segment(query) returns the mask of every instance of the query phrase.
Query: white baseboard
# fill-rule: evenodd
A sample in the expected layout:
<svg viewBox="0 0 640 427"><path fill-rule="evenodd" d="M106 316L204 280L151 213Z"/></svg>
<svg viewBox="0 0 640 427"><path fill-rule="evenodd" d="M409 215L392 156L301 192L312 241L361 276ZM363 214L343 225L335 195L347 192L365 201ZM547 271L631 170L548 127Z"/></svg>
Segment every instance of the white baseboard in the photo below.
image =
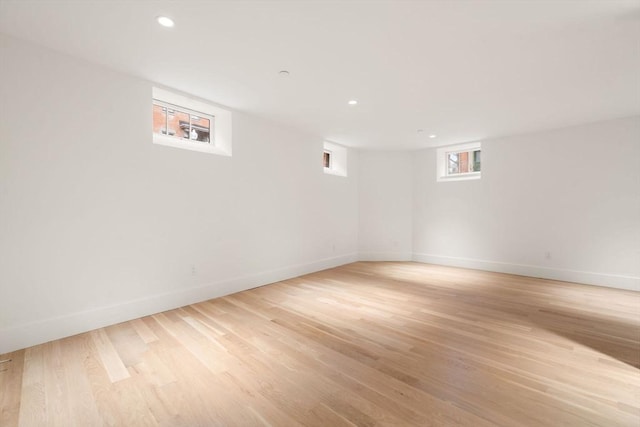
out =
<svg viewBox="0 0 640 427"><path fill-rule="evenodd" d="M640 277L618 275L552 268L537 266L507 263L437 255L413 253L413 261L426 263L443 265L498 272L533 277L572 282L636 291L640 291Z"/></svg>
<svg viewBox="0 0 640 427"><path fill-rule="evenodd" d="M0 354L6 353L103 327L222 296L310 273L358 261L358 256L354 253L303 264L263 272L222 281L206 285L124 302L120 304L108 306L0 329Z"/></svg>
<svg viewBox="0 0 640 427"><path fill-rule="evenodd" d="M412 261L412 253L408 252L360 252L358 255L358 260L361 261Z"/></svg>

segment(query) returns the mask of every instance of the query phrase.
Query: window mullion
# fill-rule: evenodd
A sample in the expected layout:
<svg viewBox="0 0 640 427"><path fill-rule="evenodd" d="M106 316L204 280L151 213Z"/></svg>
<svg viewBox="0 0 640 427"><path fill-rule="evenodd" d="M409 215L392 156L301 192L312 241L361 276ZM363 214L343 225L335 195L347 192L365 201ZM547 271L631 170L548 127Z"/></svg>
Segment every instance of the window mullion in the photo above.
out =
<svg viewBox="0 0 640 427"><path fill-rule="evenodd" d="M169 110L168 106L164 105L165 111L165 135L168 136L169 136L168 120L169 116Z"/></svg>

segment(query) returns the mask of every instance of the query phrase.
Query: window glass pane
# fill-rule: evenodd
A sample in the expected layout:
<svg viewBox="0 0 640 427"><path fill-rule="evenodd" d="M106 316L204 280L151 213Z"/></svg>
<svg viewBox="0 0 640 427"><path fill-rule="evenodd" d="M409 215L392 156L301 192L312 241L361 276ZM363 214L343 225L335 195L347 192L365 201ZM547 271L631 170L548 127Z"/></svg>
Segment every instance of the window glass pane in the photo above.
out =
<svg viewBox="0 0 640 427"><path fill-rule="evenodd" d="M480 179L481 165L481 143L465 143L457 146L443 147L437 149L437 158L436 162L437 170L437 181L445 181L449 180L454 181L461 180Z"/></svg>
<svg viewBox="0 0 640 427"><path fill-rule="evenodd" d="M473 171L477 172L481 171L481 150L477 150L473 152L474 157L473 160Z"/></svg>
<svg viewBox="0 0 640 427"><path fill-rule="evenodd" d="M166 108L158 105L153 104L153 132L159 134L166 134Z"/></svg>
<svg viewBox="0 0 640 427"><path fill-rule="evenodd" d="M189 133L190 125L189 114L172 107L168 107L168 134L171 136L175 136L181 138L189 138Z"/></svg>
<svg viewBox="0 0 640 427"><path fill-rule="evenodd" d="M447 153L447 174L451 175L475 172L481 172L481 163L480 150L454 153Z"/></svg>
<svg viewBox="0 0 640 427"><path fill-rule="evenodd" d="M448 153L447 157L448 161L448 174L454 174L459 173L459 168L458 161L459 161L457 153Z"/></svg>
<svg viewBox="0 0 640 427"><path fill-rule="evenodd" d="M462 153L458 153L459 163L458 161L459 167L459 173L468 173L469 171L469 152L460 152Z"/></svg>
<svg viewBox="0 0 640 427"><path fill-rule="evenodd" d="M212 135L211 130L213 117L201 114L185 111L180 106L153 104L153 132L159 134L167 135L179 138L209 143Z"/></svg>
<svg viewBox="0 0 640 427"><path fill-rule="evenodd" d="M210 131L211 121L207 118L206 118L191 114L191 120L190 139L195 141L208 142L210 141Z"/></svg>
<svg viewBox="0 0 640 427"><path fill-rule="evenodd" d="M324 152L323 155L323 164L325 168L330 168L331 162L331 154L328 152Z"/></svg>

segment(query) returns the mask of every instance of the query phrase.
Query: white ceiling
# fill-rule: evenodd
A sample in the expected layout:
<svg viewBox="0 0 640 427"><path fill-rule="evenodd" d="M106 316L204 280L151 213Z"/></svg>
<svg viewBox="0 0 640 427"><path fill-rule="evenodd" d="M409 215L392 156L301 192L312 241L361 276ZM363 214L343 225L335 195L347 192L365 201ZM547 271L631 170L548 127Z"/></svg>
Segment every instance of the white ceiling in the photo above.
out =
<svg viewBox="0 0 640 427"><path fill-rule="evenodd" d="M571 1L223 1L23 1L0 0L0 32L22 38L247 112L263 116L352 147L403 149L470 141L640 114L640 0ZM171 16L177 25L172 29L161 28L154 19L159 15ZM282 69L290 71L290 77L284 79L277 74ZM352 97L360 101L354 108L346 104ZM433 132L438 138L428 139Z"/></svg>

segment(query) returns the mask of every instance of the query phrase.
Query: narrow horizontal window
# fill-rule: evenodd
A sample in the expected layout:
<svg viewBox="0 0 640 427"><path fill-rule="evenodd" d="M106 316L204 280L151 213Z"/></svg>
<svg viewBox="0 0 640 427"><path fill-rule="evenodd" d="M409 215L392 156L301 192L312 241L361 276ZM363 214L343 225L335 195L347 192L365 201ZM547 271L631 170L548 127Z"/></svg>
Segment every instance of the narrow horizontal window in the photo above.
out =
<svg viewBox="0 0 640 427"><path fill-rule="evenodd" d="M332 156L330 151L326 150L323 153L323 164L324 168L331 169L332 165Z"/></svg>
<svg viewBox="0 0 640 427"><path fill-rule="evenodd" d="M447 176L481 171L481 159L480 150L476 150L472 151L467 151L447 153Z"/></svg>
<svg viewBox="0 0 640 427"><path fill-rule="evenodd" d="M212 137L212 126L214 122L214 116L208 115L204 113L190 110L186 108L174 105L157 100L154 100L153 131L154 133L191 141L195 141L209 144L213 144Z"/></svg>
<svg viewBox="0 0 640 427"><path fill-rule="evenodd" d="M327 141L323 142L323 169L325 174L347 177L347 148L343 146Z"/></svg>
<svg viewBox="0 0 640 427"><path fill-rule="evenodd" d="M481 147L480 143L475 143L439 148L437 151L437 181L475 179L481 178Z"/></svg>
<svg viewBox="0 0 640 427"><path fill-rule="evenodd" d="M202 101L162 89L154 87L152 105L153 111L152 128L153 142L156 144L196 151L222 155L231 156L231 112L227 110Z"/></svg>

